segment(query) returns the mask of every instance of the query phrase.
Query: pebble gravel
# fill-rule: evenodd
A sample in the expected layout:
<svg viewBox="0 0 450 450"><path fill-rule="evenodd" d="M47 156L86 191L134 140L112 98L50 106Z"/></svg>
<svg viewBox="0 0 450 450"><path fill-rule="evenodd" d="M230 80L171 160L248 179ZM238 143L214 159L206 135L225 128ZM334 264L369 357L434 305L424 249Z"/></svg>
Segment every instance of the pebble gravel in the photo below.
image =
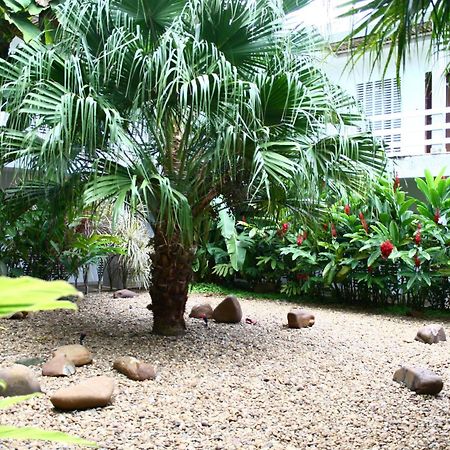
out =
<svg viewBox="0 0 450 450"><path fill-rule="evenodd" d="M113 299L110 292L91 295L81 301L77 312L63 310L37 313L22 321L4 320L0 322L0 368L25 358L49 358L52 349L65 344L78 343L80 333L86 333L84 344L94 353L94 364L77 368L76 374L69 378L41 377L40 366L32 366L46 394L91 376L104 375L115 377L115 394L112 405L102 408L71 412L55 411L46 395L0 411L0 424L37 427L62 431L97 442L101 450L186 449L216 450L259 449L285 450L294 449L348 450L411 449L450 449L450 341L429 345L414 341L416 331L428 322L423 319L383 316L316 306L308 309L315 313L316 321L312 328L292 330L285 326L291 303L269 300L240 299L244 317L240 324L217 324L210 320L207 328L202 320L187 318L191 306L206 302L217 305L223 298L195 294L189 297L186 317L188 329L184 338L157 337L151 334L152 316L145 306L150 302L147 292L130 299ZM428 368L443 377L444 389L438 396L420 396L392 381L393 372L402 364L410 364ZM158 373L156 380L140 382L130 380L111 369L116 357L128 355L156 364ZM50 442L6 440L0 443L0 449L11 450L39 449L46 450L78 449L83 447ZM443 324L450 340L450 323ZM256 324L245 324L245 318L256 320Z"/></svg>

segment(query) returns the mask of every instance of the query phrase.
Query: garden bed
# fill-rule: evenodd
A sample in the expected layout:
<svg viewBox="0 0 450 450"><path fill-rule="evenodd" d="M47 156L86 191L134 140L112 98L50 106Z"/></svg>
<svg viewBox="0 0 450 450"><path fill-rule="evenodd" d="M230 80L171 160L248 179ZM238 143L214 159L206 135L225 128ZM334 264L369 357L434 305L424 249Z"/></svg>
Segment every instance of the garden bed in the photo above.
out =
<svg viewBox="0 0 450 450"><path fill-rule="evenodd" d="M311 329L291 330L283 327L292 304L277 301L241 299L244 316L256 320L256 325L245 324L229 325L210 322L207 328L200 320L188 319L188 331L185 337L176 339L151 336L151 313L145 308L149 301L147 293L133 299L113 299L110 292L90 296L79 304L79 313L61 311L40 313L23 321L2 321L0 366L8 366L18 359L49 356L51 349L64 344L77 343L81 332L87 333L84 344L94 352L94 364L80 368L73 377L65 379L41 377L39 367L33 367L46 393L88 377L102 374L115 377L116 395L112 405L102 409L63 413L55 411L47 398L41 397L0 412L0 423L39 427L67 432L98 442L101 449L260 449L314 448L319 449L447 449L450 430L450 342L428 345L414 341L415 331L425 323L423 319L390 317L315 307L316 323ZM392 375L396 368L405 363L428 367L443 377L444 389L437 397L419 396L393 382ZM112 363L117 356L132 355L157 364L159 376L155 381L134 382L112 370ZM5 449L53 449L76 448L60 444L8 441L0 444ZM222 299L193 293L187 307L206 301L215 305Z"/></svg>

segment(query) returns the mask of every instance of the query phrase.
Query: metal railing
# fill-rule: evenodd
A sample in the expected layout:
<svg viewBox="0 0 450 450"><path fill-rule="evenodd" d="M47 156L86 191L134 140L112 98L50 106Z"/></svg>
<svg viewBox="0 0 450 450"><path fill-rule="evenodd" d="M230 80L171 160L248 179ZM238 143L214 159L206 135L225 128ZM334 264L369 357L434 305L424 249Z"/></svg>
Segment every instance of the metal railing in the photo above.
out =
<svg viewBox="0 0 450 450"><path fill-rule="evenodd" d="M392 157L401 156L409 156L425 154L429 153L433 154L450 152L450 107L444 108L437 108L408 112L378 115L370 116L369 119L372 124L372 130L373 134L383 140L386 146L387 155Z"/></svg>

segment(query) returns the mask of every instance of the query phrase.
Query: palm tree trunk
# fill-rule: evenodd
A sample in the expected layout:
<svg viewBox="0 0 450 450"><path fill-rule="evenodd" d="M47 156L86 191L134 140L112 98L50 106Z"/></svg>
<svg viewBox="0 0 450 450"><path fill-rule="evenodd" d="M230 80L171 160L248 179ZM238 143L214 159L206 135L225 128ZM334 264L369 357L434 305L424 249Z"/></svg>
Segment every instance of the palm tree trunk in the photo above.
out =
<svg viewBox="0 0 450 450"><path fill-rule="evenodd" d="M171 336L184 334L186 328L184 318L185 307L188 295L188 289L192 276L193 250L182 245L176 234L169 239L161 227L156 227L154 241L154 252L152 256L152 273L151 284L149 289L152 302L153 320L153 333L161 335Z"/></svg>

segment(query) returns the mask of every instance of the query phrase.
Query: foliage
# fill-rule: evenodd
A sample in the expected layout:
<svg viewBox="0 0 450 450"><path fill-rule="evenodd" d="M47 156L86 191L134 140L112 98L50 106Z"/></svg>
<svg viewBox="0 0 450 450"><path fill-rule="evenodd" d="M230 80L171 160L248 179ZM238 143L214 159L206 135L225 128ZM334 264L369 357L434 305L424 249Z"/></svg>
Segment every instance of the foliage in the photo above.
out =
<svg viewBox="0 0 450 450"><path fill-rule="evenodd" d="M260 228L246 223L244 231L252 241L248 255L239 276L251 281L251 274L261 281L273 280L282 281L281 292L291 295L303 293L315 293L322 296L328 293L352 302L384 304L401 304L416 307L427 305L440 309L450 308L450 250L450 231L447 221L450 216L450 180L442 177L442 173L435 178L426 170L425 179L416 179L417 186L424 193L425 201L409 197L399 188L398 181L381 180L368 198L353 194L333 204L322 218L322 226L309 227L296 225L294 221L281 223L277 228ZM273 277L267 276L260 268L265 268Z"/></svg>
<svg viewBox="0 0 450 450"><path fill-rule="evenodd" d="M144 218L144 210L139 210L133 211L125 207L118 211L114 219L112 209L109 205L101 210L99 227L104 231L112 234L122 242L123 251L117 255L112 254L109 258L107 265L110 275L115 274L115 264L117 261L117 275L121 278L123 286L127 287L128 283L132 281L140 287L148 288L150 280L151 261L150 257L151 249L150 242L152 231L148 222Z"/></svg>
<svg viewBox="0 0 450 450"><path fill-rule="evenodd" d="M0 317L6 316L17 311L28 311L61 309L76 309L76 305L69 301L62 301L57 299L65 296L74 295L79 295L78 291L69 284L62 281L54 281L50 282L32 278L26 277L12 279L4 277L0 277L0 290L2 293L2 298L0 301ZM16 427L5 425L0 425L0 442L5 439L36 440L42 440L69 443L92 447L96 447L95 443L71 436L61 432L43 430L35 428L23 427ZM37 396L41 394L32 394L30 395L18 396L6 398L0 400L0 409L3 409ZM4 381L0 380L0 385L5 385Z"/></svg>
<svg viewBox="0 0 450 450"><path fill-rule="evenodd" d="M112 253L122 253L120 239L104 234L95 233L93 229L87 230L84 224L91 220L82 215L81 207L69 201L62 188L46 193L43 185L34 186L26 184L0 193L0 253L0 273L11 276L27 275L49 280L54 279L68 279L71 275L77 279L80 268L86 273L88 266L97 263Z"/></svg>
<svg viewBox="0 0 450 450"><path fill-rule="evenodd" d="M387 58L383 63L386 70L391 60L395 60L397 75L404 66L407 57L417 46L416 41L419 36L426 36L430 38L429 55L433 55L436 50L442 50L447 53L450 51L450 2L446 0L415 0L411 1L399 0L388 1L384 0L347 0L343 5L352 8L342 16L355 16L356 24L351 32L342 42L347 45L348 41L356 44L353 54L353 58L358 58L368 51L374 55L375 62L380 61L383 55L383 50L387 47Z"/></svg>
<svg viewBox="0 0 450 450"><path fill-rule="evenodd" d="M55 309L59 308L70 309L76 309L76 307L71 301L61 301L57 299L66 296L79 295L78 291L71 285L63 281L52 281L50 282L29 277L12 278L0 277L0 289L2 293L2 298L0 301L0 317L5 316L20 311L31 311Z"/></svg>

